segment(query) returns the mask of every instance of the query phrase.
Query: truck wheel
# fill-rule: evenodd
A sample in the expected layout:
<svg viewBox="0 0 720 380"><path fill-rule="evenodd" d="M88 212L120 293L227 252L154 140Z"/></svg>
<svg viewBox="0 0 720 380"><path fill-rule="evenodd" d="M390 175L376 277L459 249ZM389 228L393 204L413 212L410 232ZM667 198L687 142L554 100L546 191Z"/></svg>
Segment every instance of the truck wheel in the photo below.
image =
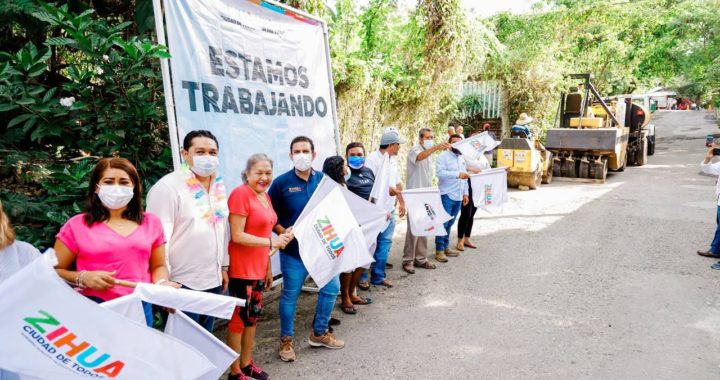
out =
<svg viewBox="0 0 720 380"><path fill-rule="evenodd" d="M564 172L566 177L572 178L576 178L577 176L576 165L575 166L576 163L574 159L567 158L564 163Z"/></svg>
<svg viewBox="0 0 720 380"><path fill-rule="evenodd" d="M582 160L579 165L579 169L578 176L580 178L589 178L589 168L590 166L588 161L584 160Z"/></svg>
<svg viewBox="0 0 720 380"><path fill-rule="evenodd" d="M636 151L636 162L637 166L642 166L646 164L647 163L648 153L648 140L643 138L643 142L641 146L641 150L640 151Z"/></svg>
<svg viewBox="0 0 720 380"><path fill-rule="evenodd" d="M655 137L654 135L652 136L648 136L648 142L647 155L650 156L654 155L655 147Z"/></svg>
<svg viewBox="0 0 720 380"><path fill-rule="evenodd" d="M594 179L605 180L608 172L608 163L607 159L603 159L601 164L596 164L595 167L596 167Z"/></svg>
<svg viewBox="0 0 720 380"><path fill-rule="evenodd" d="M557 177L561 177L562 175L561 171L562 161L559 159L554 159L552 165L552 169L553 175Z"/></svg>

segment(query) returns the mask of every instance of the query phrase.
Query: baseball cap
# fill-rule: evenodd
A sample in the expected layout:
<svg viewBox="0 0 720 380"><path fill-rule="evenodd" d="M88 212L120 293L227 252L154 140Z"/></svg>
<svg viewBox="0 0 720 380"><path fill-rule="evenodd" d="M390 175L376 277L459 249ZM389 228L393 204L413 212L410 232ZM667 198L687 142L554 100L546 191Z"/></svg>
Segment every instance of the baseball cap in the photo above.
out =
<svg viewBox="0 0 720 380"><path fill-rule="evenodd" d="M382 134L380 145L401 144L406 143L406 140L400 137L398 130L394 127L387 127L384 131L383 136Z"/></svg>

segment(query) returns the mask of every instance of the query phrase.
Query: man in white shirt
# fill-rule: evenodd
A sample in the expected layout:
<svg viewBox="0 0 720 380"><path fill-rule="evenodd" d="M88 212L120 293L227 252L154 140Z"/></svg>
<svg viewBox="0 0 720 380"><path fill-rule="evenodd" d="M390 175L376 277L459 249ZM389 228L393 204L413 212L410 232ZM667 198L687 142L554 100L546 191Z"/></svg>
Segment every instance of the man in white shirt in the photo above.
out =
<svg viewBox="0 0 720 380"><path fill-rule="evenodd" d="M166 252L171 281L181 284L184 288L218 294L225 290L228 281L226 269L229 264L227 232L227 219L228 215L227 192L221 177L216 172L218 165L218 143L216 137L210 132L203 129L189 132L184 139L182 153L184 162L181 168L163 177L150 190L147 197L147 211L159 217L163 225L166 239ZM185 313L212 333L214 322L214 317Z"/></svg>
<svg viewBox="0 0 720 380"><path fill-rule="evenodd" d="M716 223L718 223L713 240L708 250L700 250L696 252L702 256L720 259L720 179L716 184L716 200L717 206ZM714 157L713 152L717 145L713 144L709 148L705 158L701 164L701 168L704 173L720 176L720 162L711 163ZM713 269L720 269L720 262L713 265Z"/></svg>
<svg viewBox="0 0 720 380"><path fill-rule="evenodd" d="M419 140L417 144L412 147L408 154L407 161L407 189L414 189L432 187L433 169L432 154L436 152L445 150L450 147L449 143L434 144L434 136L431 128L422 128L419 132ZM437 267L427 260L428 241L428 237L424 236L414 236L411 231L410 224L408 222L403 255L403 270L410 274L416 273L414 267L429 269L434 269Z"/></svg>
<svg viewBox="0 0 720 380"><path fill-rule="evenodd" d="M397 200L399 213L401 217L405 215L405 205L401 193L403 188L400 179L397 161L397 155L399 151L400 145L405 143L406 141L400 137L398 130L394 127L387 127L382 135L379 150L372 153L366 159L365 166L374 172L376 183L381 180L377 177L380 175L379 171L383 161L383 156L386 152L390 157L390 162L391 168L388 174L390 177L388 183L390 184L389 191L390 196L383 207L391 212L390 220L389 224L383 232L378 236L377 247L374 254L375 262L371 268L370 282L376 285L384 286L389 288L393 286L392 282L385 278L385 267L391 247L395 224L394 217L394 208ZM367 274L362 275L360 289L367 289Z"/></svg>

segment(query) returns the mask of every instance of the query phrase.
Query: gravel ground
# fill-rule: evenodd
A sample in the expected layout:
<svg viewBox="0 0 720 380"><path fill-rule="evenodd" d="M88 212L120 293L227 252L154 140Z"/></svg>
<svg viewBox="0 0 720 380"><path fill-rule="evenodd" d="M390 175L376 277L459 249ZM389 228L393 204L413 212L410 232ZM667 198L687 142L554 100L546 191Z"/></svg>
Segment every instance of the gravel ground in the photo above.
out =
<svg viewBox="0 0 720 380"><path fill-rule="evenodd" d="M298 361L284 364L277 357L279 324L276 300L268 302L259 328L254 360L276 379L307 378L347 378L410 379L423 378L674 379L719 379L720 371L720 300L718 282L720 272L708 268L715 261L695 255L695 251L708 246L715 228L714 178L699 174L705 134L718 132L710 112L660 112L655 116L658 138L657 150L645 167L630 167L623 173L611 173L605 185L554 182L535 191L511 191L509 203L500 215L477 214L474 231L479 250L469 250L433 271L420 269L412 276L400 270L405 223L398 224L390 260L396 267L387 274L397 285L391 289L374 287L364 294L375 300L371 306L360 306L358 315L343 315L338 308L334 315L342 321L335 334L347 343L343 350L311 349L307 343L316 295L303 294L297 317L295 343Z"/></svg>

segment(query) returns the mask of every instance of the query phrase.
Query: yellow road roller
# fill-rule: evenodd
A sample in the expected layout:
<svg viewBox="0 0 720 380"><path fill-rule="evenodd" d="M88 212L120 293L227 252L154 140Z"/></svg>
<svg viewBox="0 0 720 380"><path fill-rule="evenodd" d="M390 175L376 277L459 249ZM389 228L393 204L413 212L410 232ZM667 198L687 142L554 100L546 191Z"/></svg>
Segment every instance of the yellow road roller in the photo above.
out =
<svg viewBox="0 0 720 380"><path fill-rule="evenodd" d="M533 141L523 135L503 139L497 150L497 167L510 167L507 177L508 186L513 187L526 186L531 189L537 189L543 183L547 184L551 182L553 173L552 167L553 163L552 157L552 153L548 151L541 145L539 141Z"/></svg>

